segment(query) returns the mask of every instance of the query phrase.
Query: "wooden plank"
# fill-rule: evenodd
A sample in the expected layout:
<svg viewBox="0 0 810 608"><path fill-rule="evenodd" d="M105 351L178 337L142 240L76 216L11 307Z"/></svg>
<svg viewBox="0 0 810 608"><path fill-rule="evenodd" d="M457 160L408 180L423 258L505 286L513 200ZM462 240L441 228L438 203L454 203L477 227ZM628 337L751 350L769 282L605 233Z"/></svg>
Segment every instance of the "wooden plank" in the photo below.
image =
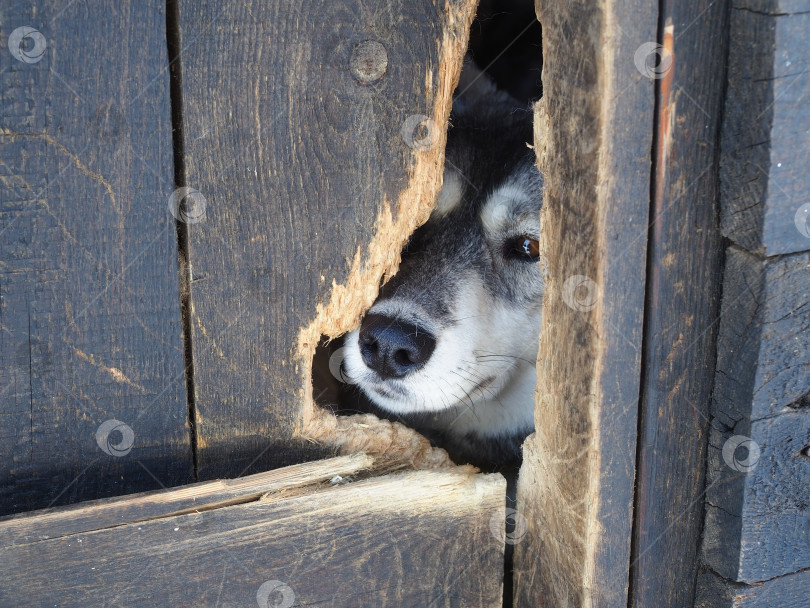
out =
<svg viewBox="0 0 810 608"><path fill-rule="evenodd" d="M298 606L502 606L504 485L502 476L420 471L367 480L290 498L278 494L266 500L141 522L17 546L0 547L1 605L209 606Z"/></svg>
<svg viewBox="0 0 810 608"><path fill-rule="evenodd" d="M746 419L739 420L732 430L713 429L710 441L709 475L711 483L706 492L706 520L703 544L704 560L708 566L729 580L752 583L795 572L810 567L810 412L806 409L752 422ZM734 451L735 441L743 444Z"/></svg>
<svg viewBox="0 0 810 608"><path fill-rule="evenodd" d="M655 39L656 9L650 3L622 1L599 4L549 0L537 3L538 17L543 25L544 95L535 114L535 143L544 177L543 240L550 271L546 286L538 361L538 401L535 414L536 432L524 445L524 462L518 482L518 509L527 520L528 534L515 550L515 602L517 606L623 606L627 601L640 367L654 95L654 81L644 76L631 59L642 42Z"/></svg>
<svg viewBox="0 0 810 608"><path fill-rule="evenodd" d="M373 459L363 453L289 467L236 479L202 482L177 489L150 492L85 502L69 507L54 508L0 519L0 546L11 546L72 535L124 524L193 512L199 512L224 506L257 500L268 493L283 491L288 492L338 478L348 478L373 468Z"/></svg>
<svg viewBox="0 0 810 608"><path fill-rule="evenodd" d="M771 259L762 259L735 247L727 249L722 315L718 340L718 360L713 412L724 426L732 427L742 418L755 420L779 414L806 404L810 393L810 336L806 330L810 313L807 296L810 285L810 254L799 254Z"/></svg>
<svg viewBox="0 0 810 608"><path fill-rule="evenodd" d="M810 451L810 338L807 331L810 319L807 295L810 291L810 252L764 259L734 247L728 249L718 350L717 374L712 408L713 428L710 444L706 519L703 549L707 565L729 580L751 582L761 581L810 567ZM747 440L734 454L745 467L737 467L727 451L733 436ZM749 471L745 448L750 438L754 450Z"/></svg>
<svg viewBox="0 0 810 608"><path fill-rule="evenodd" d="M723 579L712 572L703 573L698 581L699 591L694 608L810 608L810 572L805 571L800 573L785 576L752 586L735 584Z"/></svg>
<svg viewBox="0 0 810 608"><path fill-rule="evenodd" d="M805 132L810 116L810 80L805 76L810 66L805 47L806 32L810 29L810 4L800 0L732 0L728 85L721 143L721 172L723 195L721 223L724 234L745 248L768 255L810 250L810 210L806 196L810 183L807 160L810 149Z"/></svg>
<svg viewBox="0 0 810 608"><path fill-rule="evenodd" d="M164 12L156 3L123 3L108 0L87 5L68 1L17 3L3 9L3 50L22 48L22 53L0 52L0 369L0 514L185 483L192 479L177 274L176 224L166 205L173 189L171 127ZM113 419L125 424L109 434L105 423ZM108 446L121 446L121 457L114 457Z"/></svg>
<svg viewBox="0 0 810 608"><path fill-rule="evenodd" d="M205 220L189 225L195 405L200 478L227 476L316 457L324 452L292 435L306 425L310 436L326 433L311 402L311 358L322 334L336 336L355 326L374 298L383 275L394 272L404 240L425 218L440 184L444 130L474 8L474 1L443 2L428 0L373 3L351 0L317 4L180 0L179 8L182 54L183 123L187 184L205 197ZM429 117L429 145L414 146L411 134L402 132L414 115ZM310 408L302 425L302 406Z"/></svg>
<svg viewBox="0 0 810 608"><path fill-rule="evenodd" d="M727 39L727 4L716 0L685 3L663 1L659 35L670 63L658 75L654 189L648 263L647 303L645 307L644 362L631 577L632 606L692 607L704 510L705 469L710 403L713 385L723 252L717 219L719 192L717 165L720 150L716 147L722 113Z"/></svg>

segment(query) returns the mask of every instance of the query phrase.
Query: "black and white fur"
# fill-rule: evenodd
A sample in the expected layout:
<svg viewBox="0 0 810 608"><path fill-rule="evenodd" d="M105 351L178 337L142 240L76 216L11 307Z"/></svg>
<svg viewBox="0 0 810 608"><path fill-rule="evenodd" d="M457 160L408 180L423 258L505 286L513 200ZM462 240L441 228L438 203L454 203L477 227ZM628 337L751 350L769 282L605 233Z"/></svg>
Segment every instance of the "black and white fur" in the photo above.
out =
<svg viewBox="0 0 810 608"><path fill-rule="evenodd" d="M528 143L532 141L531 112L496 87L486 76L467 63L454 100L447 142L444 181L436 206L427 223L418 229L405 247L399 272L388 282L358 328L346 335L343 372L378 409L422 431L455 458L485 467L518 461L521 441L533 430L535 369L544 281L536 250L539 235L542 180Z"/></svg>

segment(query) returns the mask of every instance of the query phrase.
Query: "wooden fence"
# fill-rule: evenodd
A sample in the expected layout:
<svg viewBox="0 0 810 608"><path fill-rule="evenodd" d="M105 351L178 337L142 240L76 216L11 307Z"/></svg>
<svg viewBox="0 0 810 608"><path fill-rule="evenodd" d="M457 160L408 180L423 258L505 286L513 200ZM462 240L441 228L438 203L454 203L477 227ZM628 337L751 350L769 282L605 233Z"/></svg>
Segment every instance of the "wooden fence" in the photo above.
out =
<svg viewBox="0 0 810 608"><path fill-rule="evenodd" d="M514 544L514 606L810 607L810 214L807 161L810 78L803 42L810 11L800 0L611 1L593 4L537 0L543 31L543 98L535 109L535 149L546 180L542 229L549 272L538 361L537 432L526 442L516 505L506 505L504 479L455 466L409 429L368 418L337 418L313 404L312 358L319 341L352 329L396 266L401 245L428 213L440 184L447 119L475 8L474 0L290 2L40 2L4 7L0 20L0 515L0 605L171 605L502 606L504 548ZM429 126L431 146L410 146L402 130L415 121ZM518 526L508 534L503 526L506 506Z"/></svg>

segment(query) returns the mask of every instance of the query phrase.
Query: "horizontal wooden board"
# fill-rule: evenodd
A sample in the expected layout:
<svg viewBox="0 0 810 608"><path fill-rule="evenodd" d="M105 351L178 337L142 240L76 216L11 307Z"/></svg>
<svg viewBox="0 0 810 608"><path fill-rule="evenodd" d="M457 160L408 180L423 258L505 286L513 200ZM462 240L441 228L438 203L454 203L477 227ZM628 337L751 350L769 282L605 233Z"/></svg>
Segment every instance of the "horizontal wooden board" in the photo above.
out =
<svg viewBox="0 0 810 608"><path fill-rule="evenodd" d="M0 605L123 606L258 606L389 606L462 606L501 607L505 480L499 475L472 475L456 472L409 472L358 482L290 498L278 493L265 500L139 522L22 545L0 547Z"/></svg>
<svg viewBox="0 0 810 608"><path fill-rule="evenodd" d="M114 526L214 508L256 500L267 493L285 491L311 486L336 478L350 478L373 467L373 459L363 454L357 454L279 469L235 479L201 482L176 489L143 493L116 498L84 502L73 506L49 509L0 519L0 546L18 545L82 533Z"/></svg>
<svg viewBox="0 0 810 608"><path fill-rule="evenodd" d="M806 449L810 446L810 328L810 306L806 297L810 290L810 253L801 253L764 259L733 246L727 250L718 349L718 360L713 397L706 497L706 519L703 543L704 560L711 569L731 581L757 582L810 567L810 458Z"/></svg>
<svg viewBox="0 0 810 608"><path fill-rule="evenodd" d="M742 420L731 430L713 429L710 437L708 474L709 482L706 493L706 518L703 543L704 560L708 566L729 580L751 583L769 579L810 567L810 408L752 422ZM741 444L733 450L736 441Z"/></svg>
<svg viewBox="0 0 810 608"><path fill-rule="evenodd" d="M810 7L805 0L734 0L732 4L727 94L721 143L722 212L721 223L724 234L745 248L769 255L810 250L810 208L806 194L810 187L810 173L807 169L807 159L810 152L806 129L810 121L810 81L807 77L810 64L806 51L806 34L810 26Z"/></svg>
<svg viewBox="0 0 810 608"><path fill-rule="evenodd" d="M167 206L173 190L172 137L163 4L107 0L88 4L65 1L3 4L0 40L0 337L0 514L185 483L192 480L177 269L176 223ZM19 52L38 48L42 54L23 60Z"/></svg>
<svg viewBox="0 0 810 608"><path fill-rule="evenodd" d="M712 572L706 572L698 578L698 592L694 608L810 608L810 570L781 577L756 585L742 585L731 583Z"/></svg>
<svg viewBox="0 0 810 608"><path fill-rule="evenodd" d="M718 345L718 356L712 412L724 426L732 427L742 419L756 420L803 407L810 402L810 323L810 252L769 259L763 259L732 246L727 251Z"/></svg>

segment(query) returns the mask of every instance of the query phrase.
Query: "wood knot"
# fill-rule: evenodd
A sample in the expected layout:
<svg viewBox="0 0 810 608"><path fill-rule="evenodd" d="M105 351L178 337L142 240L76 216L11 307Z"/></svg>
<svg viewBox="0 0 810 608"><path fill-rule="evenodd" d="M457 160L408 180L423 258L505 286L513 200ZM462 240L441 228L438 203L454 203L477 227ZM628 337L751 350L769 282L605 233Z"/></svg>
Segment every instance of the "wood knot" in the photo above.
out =
<svg viewBox="0 0 810 608"><path fill-rule="evenodd" d="M361 84L368 84L378 80L386 73L388 62L388 55L385 46L380 42L373 40L366 40L355 45L350 58L350 68L353 75Z"/></svg>

